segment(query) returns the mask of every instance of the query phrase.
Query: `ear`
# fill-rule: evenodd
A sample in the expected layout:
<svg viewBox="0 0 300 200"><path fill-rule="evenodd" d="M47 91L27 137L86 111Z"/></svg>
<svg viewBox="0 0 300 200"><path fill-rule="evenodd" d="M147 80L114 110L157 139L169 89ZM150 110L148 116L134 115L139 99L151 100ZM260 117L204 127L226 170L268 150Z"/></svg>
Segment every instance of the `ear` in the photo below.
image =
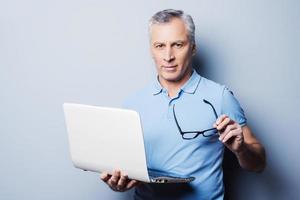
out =
<svg viewBox="0 0 300 200"><path fill-rule="evenodd" d="M194 56L195 55L197 50L196 45L197 44L193 44L192 49L192 55Z"/></svg>

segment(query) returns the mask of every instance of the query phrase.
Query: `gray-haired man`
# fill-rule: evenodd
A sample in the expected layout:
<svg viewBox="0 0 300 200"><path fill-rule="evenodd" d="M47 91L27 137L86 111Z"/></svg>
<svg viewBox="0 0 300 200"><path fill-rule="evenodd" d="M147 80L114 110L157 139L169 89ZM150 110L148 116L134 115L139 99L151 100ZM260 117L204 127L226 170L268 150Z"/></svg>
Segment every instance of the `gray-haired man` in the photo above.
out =
<svg viewBox="0 0 300 200"><path fill-rule="evenodd" d="M194 34L195 28L192 18L181 11L169 9L158 12L151 18L149 26L151 53L155 63L158 76L152 83L126 100L124 104L126 108L134 109L140 113L143 124L144 135L148 166L153 169L196 177L196 180L188 184L170 184L160 185L140 183L134 180L129 180L126 175L119 171L115 171L113 175L101 173L101 179L109 185L114 191L125 191L137 185L134 199L194 199L224 199L224 193L222 163L224 146L235 154L242 168L253 171L262 171L265 166L265 152L263 146L255 137L246 123L244 112L239 103L229 90L224 86L200 76L191 66L191 60L196 51L196 47ZM218 132L202 131L215 127Z"/></svg>

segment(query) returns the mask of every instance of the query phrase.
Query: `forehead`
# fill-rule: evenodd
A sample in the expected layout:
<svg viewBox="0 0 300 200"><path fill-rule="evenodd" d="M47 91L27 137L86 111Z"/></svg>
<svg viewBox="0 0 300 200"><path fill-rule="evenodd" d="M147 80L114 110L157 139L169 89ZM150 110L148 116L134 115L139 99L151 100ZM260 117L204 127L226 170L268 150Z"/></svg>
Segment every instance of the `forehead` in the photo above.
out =
<svg viewBox="0 0 300 200"><path fill-rule="evenodd" d="M182 20L178 18L175 18L170 21L170 22L159 24L153 24L150 29L150 32L151 42L170 42L180 40L184 40L182 41L188 40L188 31L186 27L186 26Z"/></svg>

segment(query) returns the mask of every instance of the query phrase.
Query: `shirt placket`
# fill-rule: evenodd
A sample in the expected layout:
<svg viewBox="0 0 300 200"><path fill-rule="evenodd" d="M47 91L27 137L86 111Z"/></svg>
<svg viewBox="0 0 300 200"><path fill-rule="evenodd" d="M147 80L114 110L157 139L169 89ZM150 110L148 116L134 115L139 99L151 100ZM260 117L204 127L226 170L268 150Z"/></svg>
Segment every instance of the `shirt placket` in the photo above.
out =
<svg viewBox="0 0 300 200"><path fill-rule="evenodd" d="M169 120L173 119L173 106L178 100L181 94L181 92L182 90L179 91L175 97L171 98L168 95L168 93L166 89L162 89L164 90L162 92L166 100L167 104L167 109L166 118Z"/></svg>

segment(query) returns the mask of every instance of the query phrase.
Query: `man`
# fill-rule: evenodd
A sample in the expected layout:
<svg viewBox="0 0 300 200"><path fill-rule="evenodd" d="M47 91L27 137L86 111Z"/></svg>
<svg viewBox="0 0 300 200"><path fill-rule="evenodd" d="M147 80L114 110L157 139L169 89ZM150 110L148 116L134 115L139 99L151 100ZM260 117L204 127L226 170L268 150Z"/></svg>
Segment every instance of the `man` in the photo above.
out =
<svg viewBox="0 0 300 200"><path fill-rule="evenodd" d="M224 193L222 163L223 158L224 146L234 153L238 160L241 167L247 170L259 172L265 168L265 152L263 147L253 134L247 125L243 110L233 95L226 87L200 76L191 66L192 57L196 51L196 47L194 34L195 30L192 18L181 11L169 9L158 12L151 18L149 28L151 53L155 63L158 75L157 79L151 84L128 99L125 103L125 107L139 111L143 124L144 136L148 167L154 169L197 177L194 181L188 184L167 184L163 185L139 183L135 180L129 180L126 175L117 170L111 176L106 173L101 173L101 179L109 185L114 191L125 191L136 186L135 199L224 199Z"/></svg>

